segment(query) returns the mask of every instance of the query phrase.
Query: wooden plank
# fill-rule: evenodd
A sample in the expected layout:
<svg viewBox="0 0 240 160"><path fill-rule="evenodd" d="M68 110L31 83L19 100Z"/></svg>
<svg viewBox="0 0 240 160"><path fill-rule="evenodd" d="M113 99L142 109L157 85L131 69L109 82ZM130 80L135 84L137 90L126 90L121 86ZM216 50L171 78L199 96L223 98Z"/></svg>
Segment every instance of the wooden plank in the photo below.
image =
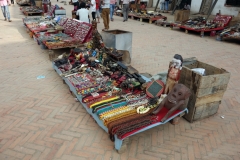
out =
<svg viewBox="0 0 240 160"><path fill-rule="evenodd" d="M225 92L227 88L227 84L224 85L214 86L213 87L198 89L196 93L198 97L201 97L217 93Z"/></svg>
<svg viewBox="0 0 240 160"><path fill-rule="evenodd" d="M207 95L207 93L215 93L217 89L218 90L225 90L228 83L230 79L230 73L223 69L220 69L216 67L214 67L210 65L199 62L198 63L194 63L189 65L183 66L183 68L181 72L180 81L180 83L186 83L186 81L192 81L192 86L188 86L195 91L193 92L201 94L201 96L206 95ZM205 76L203 76L195 72L192 72L191 68L204 68L206 71L207 75ZM205 88L207 92L204 94L204 88ZM202 89L200 92L199 89Z"/></svg>
<svg viewBox="0 0 240 160"><path fill-rule="evenodd" d="M230 73L226 73L222 74L218 74L206 76L202 76L201 80L199 84L199 88L207 88L217 86L224 85L228 84L228 83L230 79Z"/></svg>
<svg viewBox="0 0 240 160"><path fill-rule="evenodd" d="M205 68L206 71L206 75L221 74L227 72L227 71L216 67L202 62L199 62L197 68Z"/></svg>
<svg viewBox="0 0 240 160"><path fill-rule="evenodd" d="M199 106L209 103L215 102L217 101L221 101L224 94L224 91L222 91L222 92L214 94L209 95L202 97L198 98L200 97L196 97L196 101L195 105L196 107Z"/></svg>
<svg viewBox="0 0 240 160"><path fill-rule="evenodd" d="M201 106L196 107L195 113L194 116L193 121L199 120L205 118L206 118L213 115L217 113L219 106L221 102L222 101L216 101L218 102L214 102L206 104L205 104Z"/></svg>

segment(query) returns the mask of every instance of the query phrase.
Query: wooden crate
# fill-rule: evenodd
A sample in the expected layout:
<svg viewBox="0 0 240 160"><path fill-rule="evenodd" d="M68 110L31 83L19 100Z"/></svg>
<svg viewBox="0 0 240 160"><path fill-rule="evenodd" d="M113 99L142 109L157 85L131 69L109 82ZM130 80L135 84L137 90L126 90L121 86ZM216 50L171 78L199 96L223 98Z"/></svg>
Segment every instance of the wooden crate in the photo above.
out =
<svg viewBox="0 0 240 160"><path fill-rule="evenodd" d="M216 113L220 104L225 91L226 91L227 87L230 77L230 73L223 69L218 68L202 62L195 60L190 63L186 64L182 69L180 78L179 83L181 83L185 85L189 88L191 89L192 94L189 99L187 106L189 113L184 116L184 118L191 122L205 118L206 118ZM193 68L204 68L205 70L205 76L203 76L197 73L192 71Z"/></svg>
<svg viewBox="0 0 240 160"><path fill-rule="evenodd" d="M42 1L35 1L37 7L41 8L42 10Z"/></svg>
<svg viewBox="0 0 240 160"><path fill-rule="evenodd" d="M188 20L190 15L190 11L188 10L176 10L174 17L174 20L175 22L178 21L180 22Z"/></svg>

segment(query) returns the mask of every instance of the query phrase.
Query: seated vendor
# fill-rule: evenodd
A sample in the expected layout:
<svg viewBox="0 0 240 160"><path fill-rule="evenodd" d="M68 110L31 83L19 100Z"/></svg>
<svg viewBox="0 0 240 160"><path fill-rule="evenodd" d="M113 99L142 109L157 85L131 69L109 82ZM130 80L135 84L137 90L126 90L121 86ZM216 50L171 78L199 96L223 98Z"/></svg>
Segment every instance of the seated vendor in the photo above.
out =
<svg viewBox="0 0 240 160"><path fill-rule="evenodd" d="M144 3L142 3L140 7L141 11L146 11L146 7Z"/></svg>
<svg viewBox="0 0 240 160"><path fill-rule="evenodd" d="M76 14L79 18L79 20L83 22L90 23L89 15L89 11L90 10L86 9L86 3L85 2L81 2L80 7L82 9L77 10Z"/></svg>

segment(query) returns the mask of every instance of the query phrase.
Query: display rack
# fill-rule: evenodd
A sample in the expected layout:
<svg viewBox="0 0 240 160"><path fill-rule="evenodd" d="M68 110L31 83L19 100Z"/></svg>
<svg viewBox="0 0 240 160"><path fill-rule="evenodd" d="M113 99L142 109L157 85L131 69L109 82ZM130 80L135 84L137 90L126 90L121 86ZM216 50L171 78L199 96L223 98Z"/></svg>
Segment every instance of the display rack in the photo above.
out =
<svg viewBox="0 0 240 160"><path fill-rule="evenodd" d="M154 16L145 16L133 14L130 13L128 16L132 19L135 20L139 20L141 22L145 21L149 23L150 24L151 24L156 21L160 19L166 20L168 18L164 16L156 16L158 15Z"/></svg>
<svg viewBox="0 0 240 160"><path fill-rule="evenodd" d="M214 22L218 24L220 24L222 25L214 28L209 28L205 27L201 28L195 28L191 26L187 25L185 25L185 22L175 22L170 24L170 27L171 29L176 28L184 29L186 34L187 33L189 32L187 31L191 31L200 33L200 36L203 37L206 32L211 33L209 32L214 32L222 30L229 24L232 18L232 16L222 15L215 15L217 16L213 19L213 23Z"/></svg>
<svg viewBox="0 0 240 160"><path fill-rule="evenodd" d="M182 116L189 111L188 110L186 107L185 109L181 111L177 111L174 115L170 116L166 121L162 122L158 122L147 126L139 129L134 132L132 132L126 136L122 139L120 139L116 136L118 135L114 135L115 139L114 143L116 151L117 149L118 153L120 153L124 152L129 141L129 137L141 132L148 130L154 127L156 127L160 125L165 124L174 118L178 116ZM96 122L104 131L108 133L108 130L106 126L104 126L103 122L99 119L96 113L92 113L92 109L88 108L85 103L82 102L82 96L78 94L76 90L69 80L67 78L63 77L62 78L64 83L68 85L70 91L78 100L81 104L86 110L93 118ZM54 61L52 65L54 69L60 76L63 73L55 66ZM143 76L141 77L148 81L150 80Z"/></svg>

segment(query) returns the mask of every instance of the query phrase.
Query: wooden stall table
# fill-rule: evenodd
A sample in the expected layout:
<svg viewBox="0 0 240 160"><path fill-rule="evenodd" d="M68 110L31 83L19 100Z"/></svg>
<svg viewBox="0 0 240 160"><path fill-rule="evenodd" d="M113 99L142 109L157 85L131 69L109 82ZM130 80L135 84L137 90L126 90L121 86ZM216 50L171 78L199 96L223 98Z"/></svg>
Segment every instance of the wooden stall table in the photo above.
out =
<svg viewBox="0 0 240 160"><path fill-rule="evenodd" d="M138 15L131 13L130 12L128 16L132 19L135 20L139 20L141 22L146 21L150 24L151 24L156 21L160 19L162 19L166 20L168 18L164 16L146 16Z"/></svg>
<svg viewBox="0 0 240 160"><path fill-rule="evenodd" d="M23 14L26 16L43 16L45 14L42 12L31 12L23 11Z"/></svg>
<svg viewBox="0 0 240 160"><path fill-rule="evenodd" d="M170 28L173 29L175 27L179 27L177 28L184 29L186 34L187 33L189 32L187 31L191 31L200 33L200 36L203 37L206 32L210 33L222 30L229 24L232 18L232 16L224 15L216 15L216 16L213 20L216 24L220 24L222 25L215 28L204 28L206 27L199 28L195 28L188 26L190 25L185 25L186 20L185 22L175 22L171 24L170 23Z"/></svg>
<svg viewBox="0 0 240 160"><path fill-rule="evenodd" d="M178 110L173 113L166 121L162 122L156 122L140 128L134 130L125 134L120 138L115 134L113 135L115 140L114 143L114 147L117 151L118 153L122 153L126 151L127 150L127 146L129 143L129 137L134 136L134 135L145 131L151 129L160 125L163 125L177 117L180 117L184 115L188 112L188 109L186 107L185 109L180 111ZM61 76L63 80L64 84L66 84L69 88L69 89L73 96L77 98L82 107L87 111L87 113L91 115L91 116L99 126L100 127L107 133L109 133L107 128L97 114L92 112L92 108L87 107L86 103L83 103L82 96L83 95L78 94L77 90L69 80L67 77ZM62 75L62 73L60 69L59 70L53 61L53 67L56 72L60 75ZM149 81L151 80L145 77L141 75L144 80ZM165 112L161 114L165 114L166 111L167 113L167 109L161 111Z"/></svg>
<svg viewBox="0 0 240 160"><path fill-rule="evenodd" d="M44 14L42 9L38 7L21 7L20 9L25 16L43 16Z"/></svg>

